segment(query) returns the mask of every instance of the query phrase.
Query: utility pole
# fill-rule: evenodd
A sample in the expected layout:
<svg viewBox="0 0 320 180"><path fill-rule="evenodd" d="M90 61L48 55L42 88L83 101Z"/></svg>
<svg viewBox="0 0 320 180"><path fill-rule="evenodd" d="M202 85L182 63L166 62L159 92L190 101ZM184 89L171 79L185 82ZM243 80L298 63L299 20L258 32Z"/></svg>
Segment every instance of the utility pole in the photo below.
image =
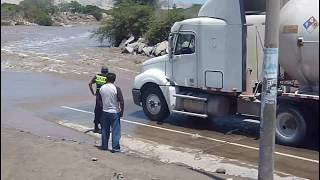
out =
<svg viewBox="0 0 320 180"><path fill-rule="evenodd" d="M260 131L259 152L259 157L258 180L274 180L274 160L275 136L275 129L277 98L278 58L279 31L280 11L280 0L266 0L266 12L265 35L264 60L263 61L263 81L262 88L261 111Z"/></svg>

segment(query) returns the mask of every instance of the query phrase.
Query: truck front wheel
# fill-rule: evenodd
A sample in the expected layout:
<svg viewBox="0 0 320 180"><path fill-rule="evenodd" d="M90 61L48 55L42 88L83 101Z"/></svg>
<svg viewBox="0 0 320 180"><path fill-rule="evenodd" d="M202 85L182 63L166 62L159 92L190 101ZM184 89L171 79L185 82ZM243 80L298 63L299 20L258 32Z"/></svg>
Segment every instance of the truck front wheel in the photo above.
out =
<svg viewBox="0 0 320 180"><path fill-rule="evenodd" d="M167 104L163 95L161 91L158 87L150 86L152 87L148 87L145 91L142 92L142 104L144 112L147 116L148 118L152 120L161 121L168 117L170 113L169 112L169 108L168 110Z"/></svg>
<svg viewBox="0 0 320 180"><path fill-rule="evenodd" d="M281 105L281 103L277 110L276 127L276 131L275 135L276 137L276 141L280 144L295 146L300 145L306 136L307 134L307 124L305 119L301 113L296 107L288 105Z"/></svg>

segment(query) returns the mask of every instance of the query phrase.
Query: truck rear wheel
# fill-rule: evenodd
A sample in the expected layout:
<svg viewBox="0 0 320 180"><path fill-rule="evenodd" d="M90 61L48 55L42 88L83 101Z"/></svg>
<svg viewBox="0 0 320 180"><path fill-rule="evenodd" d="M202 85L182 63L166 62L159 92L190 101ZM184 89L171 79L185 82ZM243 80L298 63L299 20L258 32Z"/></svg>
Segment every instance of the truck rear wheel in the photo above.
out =
<svg viewBox="0 0 320 180"><path fill-rule="evenodd" d="M280 104L277 110L276 127L275 135L277 143L286 145L295 146L300 145L306 136L307 134L307 123L301 112L295 107L290 105L282 105Z"/></svg>
<svg viewBox="0 0 320 180"><path fill-rule="evenodd" d="M142 105L144 112L147 116L148 118L152 120L161 121L168 117L170 113L165 99L161 91L158 87L150 86L152 87L148 87L143 93L142 91Z"/></svg>

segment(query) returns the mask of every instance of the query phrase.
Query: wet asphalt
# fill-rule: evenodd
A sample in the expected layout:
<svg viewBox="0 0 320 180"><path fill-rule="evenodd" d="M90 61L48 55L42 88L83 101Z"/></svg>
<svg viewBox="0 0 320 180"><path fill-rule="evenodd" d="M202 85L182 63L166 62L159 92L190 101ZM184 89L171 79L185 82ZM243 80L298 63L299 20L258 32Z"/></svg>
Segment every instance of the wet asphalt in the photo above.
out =
<svg viewBox="0 0 320 180"><path fill-rule="evenodd" d="M75 131L71 131L66 128L55 123L62 120L86 126L93 127L93 114L70 110L61 106L66 106L90 112L93 112L95 99L88 90L88 83L91 78L90 76L73 76L43 73L8 72L1 71L1 126L14 128L31 132L41 136L50 136L60 138L70 138L84 142L93 143L94 139L81 133ZM254 149L259 147L259 122L248 118L233 116L215 119L206 120L179 115L172 115L160 125L153 121L148 120L144 114L141 107L134 105L131 94L131 88L135 74L127 72L116 72L118 76L117 81L117 85L121 87L125 98L125 113L123 119L172 130L174 131L170 131L142 126L130 123L122 122L122 133L176 147L182 147L200 149L205 153L229 158L256 165L258 164L258 151ZM283 155L275 154L275 166L276 170L297 176L312 179L319 179L319 163ZM319 157L318 138L314 138L311 142L306 142L304 146L298 148L276 145L276 151L282 153L319 161ZM200 138L194 137L181 133L176 133L175 131L188 133L200 135ZM230 143L219 142L214 140L222 140ZM243 145L243 147L233 145L232 143ZM246 148L246 146L254 148Z"/></svg>

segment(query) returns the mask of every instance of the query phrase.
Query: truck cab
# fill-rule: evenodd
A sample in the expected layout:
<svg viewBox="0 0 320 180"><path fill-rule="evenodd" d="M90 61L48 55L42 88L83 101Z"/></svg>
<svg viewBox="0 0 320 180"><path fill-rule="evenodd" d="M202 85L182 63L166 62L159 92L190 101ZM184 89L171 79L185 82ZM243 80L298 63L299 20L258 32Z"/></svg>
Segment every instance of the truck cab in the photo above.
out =
<svg viewBox="0 0 320 180"><path fill-rule="evenodd" d="M257 55L262 60L262 47L261 42L255 40L259 32L259 40L263 40L263 26L265 15L255 15L245 16L242 1L235 0L229 1L224 1L208 0L200 10L197 18L188 19L174 24L171 29L169 40L168 55L163 56L150 59L143 64L142 73L135 78L135 82L133 90L133 95L135 103L143 106L148 117L152 119L157 119L165 117L171 112L181 113L203 117L222 115L229 113L229 104L235 103L232 97L246 91L252 91L253 87L258 81L258 70L261 69L262 63L256 61ZM208 112L198 109L190 112L177 110L184 109L178 99L186 94L201 94L200 97L190 98L194 100L204 98L201 96L207 96L200 93L202 91L208 91L229 94L227 97L205 97L206 101L214 103L214 108ZM149 112L159 113L162 108L166 115L160 116L154 116ZM158 96L153 96L149 98L150 89L156 89ZM217 8L217 4L223 7L227 7L228 11ZM247 36L247 31L253 32L251 36ZM155 111L151 111L151 107L147 108L150 103ZM189 106L184 103L184 107ZM160 99L164 99L163 103Z"/></svg>
<svg viewBox="0 0 320 180"><path fill-rule="evenodd" d="M232 114L247 115L259 117L261 106L262 69L264 42L265 14L245 15L244 7L241 0L208 0L199 11L198 17L175 23L171 29L169 40L168 54L153 58L143 63L142 72L135 77L134 86L132 90L134 103L143 107L143 111L149 119L161 121L173 113L181 114L203 118L224 116ZM281 20L279 61L280 65L279 72L283 71L305 86L313 91L305 91L299 86L278 83L278 86L273 88L277 99L276 142L288 145L300 145L307 136L313 136L318 130L313 127L318 127L319 87L319 65L319 53L318 48L319 42L318 27L319 11L318 6L311 6L307 0L290 0L281 10ZM291 13L296 11L300 11L300 15ZM298 7L309 7L304 10ZM314 4L320 2L313 0ZM298 89L294 92L290 89ZM309 116L314 113L314 117Z"/></svg>

